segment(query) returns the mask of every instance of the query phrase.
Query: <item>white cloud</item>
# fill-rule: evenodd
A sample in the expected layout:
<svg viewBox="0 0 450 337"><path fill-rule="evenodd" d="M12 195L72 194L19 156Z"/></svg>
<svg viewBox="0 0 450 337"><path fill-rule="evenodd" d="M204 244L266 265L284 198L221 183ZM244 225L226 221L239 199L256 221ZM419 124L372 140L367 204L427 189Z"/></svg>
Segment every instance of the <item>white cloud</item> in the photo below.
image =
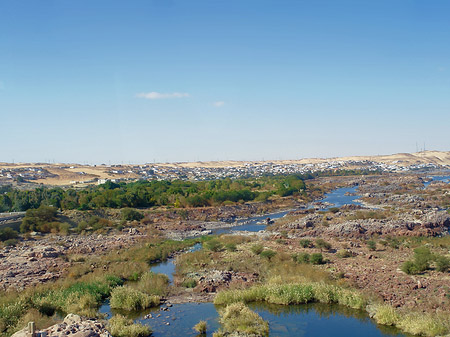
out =
<svg viewBox="0 0 450 337"><path fill-rule="evenodd" d="M183 98L191 96L187 93L178 93L180 92L169 93L147 92L149 93L140 93L136 94L136 97L154 100L155 99L164 99L179 98Z"/></svg>
<svg viewBox="0 0 450 337"><path fill-rule="evenodd" d="M212 104L216 107L220 107L224 105L226 103L223 101L217 101Z"/></svg>

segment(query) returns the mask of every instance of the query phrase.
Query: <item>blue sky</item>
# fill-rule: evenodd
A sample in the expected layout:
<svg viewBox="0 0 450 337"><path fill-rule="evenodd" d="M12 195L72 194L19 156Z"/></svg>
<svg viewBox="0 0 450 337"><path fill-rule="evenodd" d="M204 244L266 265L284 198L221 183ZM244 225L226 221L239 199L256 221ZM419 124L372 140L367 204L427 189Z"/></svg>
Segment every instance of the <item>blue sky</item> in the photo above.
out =
<svg viewBox="0 0 450 337"><path fill-rule="evenodd" d="M30 162L135 163L175 161L289 159L351 155L371 155L416 151L416 141L420 148L450 150L450 1L363 1L337 1L229 0L225 1L147 0L139 1L5 0L0 3L0 161Z"/></svg>

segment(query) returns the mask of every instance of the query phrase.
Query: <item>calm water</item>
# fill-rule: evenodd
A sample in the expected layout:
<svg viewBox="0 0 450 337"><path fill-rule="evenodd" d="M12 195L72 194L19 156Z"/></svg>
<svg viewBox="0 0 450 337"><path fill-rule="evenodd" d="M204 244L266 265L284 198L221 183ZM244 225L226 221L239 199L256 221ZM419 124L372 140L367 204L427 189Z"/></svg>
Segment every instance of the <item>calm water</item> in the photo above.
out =
<svg viewBox="0 0 450 337"><path fill-rule="evenodd" d="M284 216L290 212L290 210L286 210L288 211L283 211L249 218L236 221L241 225L232 227L216 229L212 231L212 234L218 235L221 234L228 233L232 231L246 231L257 232L261 230L264 230L266 226L265 221L268 218L272 219L272 220L280 218Z"/></svg>
<svg viewBox="0 0 450 337"><path fill-rule="evenodd" d="M433 179L429 181L424 183L424 188L431 184L430 183L434 181L438 181L446 183L450 183L450 176L431 176L427 178L429 178Z"/></svg>
<svg viewBox="0 0 450 337"><path fill-rule="evenodd" d="M361 203L357 201L361 196L356 194L356 189L357 191L358 185L353 187L349 187L339 188L334 190L329 193L325 194L325 195L321 202L326 202L334 205L330 207L340 207L344 205L354 204L357 205L361 205ZM347 193L352 194L356 195L346 195Z"/></svg>
<svg viewBox="0 0 450 337"><path fill-rule="evenodd" d="M170 258L163 262L151 265L151 271L155 273L159 273L167 275L171 284L173 281L173 276L175 272L175 269L174 258ZM202 244L198 243L188 250L190 252L198 251L202 248Z"/></svg>
<svg viewBox="0 0 450 337"><path fill-rule="evenodd" d="M266 219L269 218L273 220L283 217L290 212L289 210L243 219L238 221L238 223L242 223L242 225L213 230L212 234L218 235L228 233L232 231L244 231L257 232L265 229L266 225L264 224ZM334 205L330 207L340 207L346 204L361 204L356 201L360 196L356 195L352 196L344 195L347 193L355 194L357 186L353 187L339 188L325 195L323 200L320 201L331 203ZM175 268L174 259L172 258L165 261L151 266L151 271L164 274L168 276L171 283L173 282L173 275L175 272ZM201 244L197 244L189 251L195 251L201 249Z"/></svg>
<svg viewBox="0 0 450 337"><path fill-rule="evenodd" d="M257 303L248 305L264 319L269 322L270 330L270 336L288 337L295 336L313 337L328 336L338 337L361 336L373 337L384 336L406 336L395 329L376 325L363 311L359 311L339 306L320 304L311 304L288 306L271 305L262 303ZM207 321L208 327L207 336L212 336L213 332L219 328L217 307L212 303L193 303L175 304L167 311L162 311L158 308L152 308L144 311L131 313L118 310L111 310L108 301L100 308L100 312L106 314L109 318L112 314L119 313L127 316L140 323L149 325L154 332L152 336L159 337L197 336L192 327L201 320ZM251 231L263 230L266 226L262 223L268 217L275 219L285 216L290 211L285 211L241 220L243 224L239 226L217 230L213 234L221 234L236 230ZM356 200L360 196L345 196L346 193L355 193L357 186L348 188L340 188L328 193L322 201L332 203L336 208L346 204L359 204ZM166 274L172 283L175 270L174 259L170 259L164 262L150 266L153 272ZM196 244L190 251L195 251L201 249L201 244ZM147 314L152 314L152 318L145 318Z"/></svg>
<svg viewBox="0 0 450 337"><path fill-rule="evenodd" d="M333 305L315 304L284 306L256 303L248 305L251 309L256 311L261 317L269 322L270 336L290 337L295 336L315 337L326 336L340 337L359 336L375 337L382 336L405 336L396 329L377 326L364 312ZM219 328L217 307L210 303L186 303L184 304L176 304L167 311L161 311L156 308L142 312L127 315L138 322L149 325L154 332L153 337L166 336L170 337L181 336L197 336L192 327L201 320L206 320L208 327L207 336L212 336L213 332ZM109 316L116 311L111 312L108 305L105 305L99 310ZM145 320L144 316L150 313L152 317Z"/></svg>

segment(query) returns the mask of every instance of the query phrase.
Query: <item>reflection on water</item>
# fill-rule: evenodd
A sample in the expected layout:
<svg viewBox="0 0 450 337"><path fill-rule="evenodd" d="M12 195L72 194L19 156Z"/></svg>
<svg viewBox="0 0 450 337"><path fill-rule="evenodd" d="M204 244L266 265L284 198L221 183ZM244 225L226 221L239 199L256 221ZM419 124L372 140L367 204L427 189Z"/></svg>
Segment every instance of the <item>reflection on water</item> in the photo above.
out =
<svg viewBox="0 0 450 337"><path fill-rule="evenodd" d="M288 337L293 336L309 336L313 337L328 336L338 337L359 336L377 337L382 336L408 336L391 327L377 326L364 312L336 305L316 304L311 304L287 306L274 305L263 303L253 303L248 305L270 323L270 336ZM150 326L154 332L152 336L197 336L192 327L201 320L207 321L208 327L207 336L212 336L213 332L219 328L217 307L210 303L193 303L175 304L165 312L158 307L132 313L121 310L111 310L108 301L100 308L100 312L106 314L109 318L113 314L123 314L136 321ZM265 228L263 221L268 217L275 219L285 216L289 211L284 211L277 213L240 220L242 226L217 230L214 234L228 233L232 230L239 230L258 231ZM359 204L356 200L360 197L356 195L345 195L346 193L354 194L357 187L337 189L325 195L323 202L333 203L335 208L347 204ZM172 282L175 270L174 259L172 258L164 262L152 266L151 271L166 274ZM196 244L190 251L195 251L201 249L201 244Z"/></svg>
<svg viewBox="0 0 450 337"><path fill-rule="evenodd" d="M289 306L272 305L263 303L253 303L248 306L269 322L270 330L270 336L288 337L293 336L330 336L337 337L360 336L376 337L389 336L406 336L394 328L377 326L364 312L336 305L316 304L295 305ZM207 336L211 336L219 327L217 310L221 308L211 303L187 303L183 304L175 304L167 311L162 311L157 308L127 315L140 323L150 325L154 332L153 336L197 336L192 327L201 320L207 321L208 327ZM111 315L108 305L104 305L100 311ZM144 318L150 313L153 318ZM113 311L113 313L125 313L122 311Z"/></svg>
<svg viewBox="0 0 450 337"><path fill-rule="evenodd" d="M356 194L357 186L352 187L348 187L340 188L334 190L329 193L325 194L325 195L321 202L334 204L330 207L340 207L344 205L351 205L349 204L361 205L361 203L357 201L361 196ZM329 210L327 208L323 210Z"/></svg>
<svg viewBox="0 0 450 337"><path fill-rule="evenodd" d="M151 266L150 270L155 273L158 273L167 275L170 283L173 283L173 281L175 270L174 258L170 258L165 261L159 263L153 264ZM199 250L203 247L201 243L197 243L187 251L192 252L194 252Z"/></svg>
<svg viewBox="0 0 450 337"><path fill-rule="evenodd" d="M424 188L425 188L431 184L432 182L437 181L446 183L450 183L450 176L430 176L429 179L431 179L430 181L426 182L424 182Z"/></svg>

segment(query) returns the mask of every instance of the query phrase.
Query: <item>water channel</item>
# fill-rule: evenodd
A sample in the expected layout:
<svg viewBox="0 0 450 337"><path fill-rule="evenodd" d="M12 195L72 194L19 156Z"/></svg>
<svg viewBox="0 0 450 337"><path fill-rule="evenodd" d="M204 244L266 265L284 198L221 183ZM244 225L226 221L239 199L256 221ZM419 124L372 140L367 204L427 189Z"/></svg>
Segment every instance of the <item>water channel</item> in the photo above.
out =
<svg viewBox="0 0 450 337"><path fill-rule="evenodd" d="M424 188L426 188L433 182L440 181L438 182L450 183L450 176L429 176L431 177L426 177L430 179L430 180L426 182L424 182Z"/></svg>
<svg viewBox="0 0 450 337"><path fill-rule="evenodd" d="M261 303L253 303L248 306L257 312L261 317L269 322L270 336L288 337L293 336L334 336L338 337L359 336L375 337L382 336L407 336L396 329L377 325L368 316L365 312L351 309L337 305L311 304L284 306ZM138 312L128 312L112 310L106 302L99 310L109 318L116 313L124 314L137 322L150 325L155 337L198 336L191 328L201 320L207 321L208 329L207 336L212 336L213 332L219 330L218 314L217 307L212 303L191 303L175 304L166 311L162 311L158 308L153 308ZM222 234L234 231L251 231L256 232L265 229L263 222L266 218L275 219L285 216L290 211L284 211L253 217L239 221L242 225L215 230L212 234ZM334 205L329 207L338 207L348 204L360 204L356 201L359 197L356 193L357 186L337 189L327 194L321 201ZM174 258L150 267L153 272L166 274L172 283L175 270ZM192 252L200 249L202 245L198 244L191 248Z"/></svg>

